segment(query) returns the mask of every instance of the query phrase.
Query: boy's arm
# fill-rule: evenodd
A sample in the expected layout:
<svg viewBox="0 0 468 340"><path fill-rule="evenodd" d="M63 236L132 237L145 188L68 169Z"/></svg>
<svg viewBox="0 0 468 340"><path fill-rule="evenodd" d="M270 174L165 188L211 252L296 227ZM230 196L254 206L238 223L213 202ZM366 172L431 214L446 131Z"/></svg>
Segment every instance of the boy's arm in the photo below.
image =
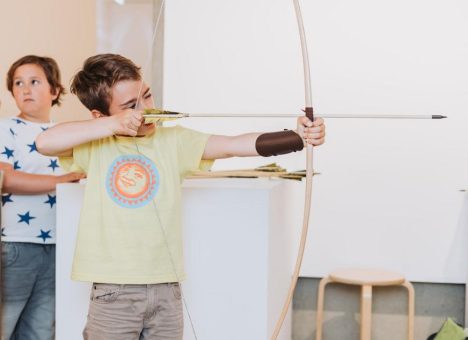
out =
<svg viewBox="0 0 468 340"><path fill-rule="evenodd" d="M45 175L32 174L15 170L11 164L0 162L0 168L4 173L2 192L23 195L31 195L48 193L55 190L57 184L62 183L74 182L86 176L80 173L69 173L61 176Z"/></svg>
<svg viewBox="0 0 468 340"><path fill-rule="evenodd" d="M132 110L128 110L120 114L112 116L107 116L89 120L63 123L57 125L46 130L39 135L36 140L36 147L41 154L49 156L71 156L73 153L73 148L79 145L95 140L108 137L117 134L131 136L136 136L139 128L143 119L141 112Z"/></svg>
<svg viewBox="0 0 468 340"><path fill-rule="evenodd" d="M254 156L258 155L255 146L255 141L261 133L249 133L236 136L232 136L214 135L210 136L205 147L202 159L206 160L227 158L236 156L241 157Z"/></svg>
<svg viewBox="0 0 468 340"><path fill-rule="evenodd" d="M236 136L227 136L213 135L209 137L202 158L205 159L216 159L234 157L239 157L258 156L259 154L256 147L258 137L262 135L262 133L249 133ZM324 143L325 127L323 120L319 118L312 122L306 117L300 117L298 120L298 128L296 132L307 143L317 146Z"/></svg>

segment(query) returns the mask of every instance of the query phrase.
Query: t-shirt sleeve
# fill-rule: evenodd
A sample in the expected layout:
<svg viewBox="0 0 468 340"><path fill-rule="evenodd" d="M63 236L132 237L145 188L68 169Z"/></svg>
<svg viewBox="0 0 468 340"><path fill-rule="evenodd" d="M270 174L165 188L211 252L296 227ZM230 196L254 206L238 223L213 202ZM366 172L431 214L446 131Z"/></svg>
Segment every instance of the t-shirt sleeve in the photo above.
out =
<svg viewBox="0 0 468 340"><path fill-rule="evenodd" d="M15 159L15 132L7 125L5 121L1 121L0 124L0 162L8 163L9 164L14 165Z"/></svg>
<svg viewBox="0 0 468 340"><path fill-rule="evenodd" d="M177 126L178 150L178 155L181 173L180 174L182 179L191 173L189 172L204 170L209 170L212 166L215 160L202 160L202 158L208 139L211 135L186 128Z"/></svg>
<svg viewBox="0 0 468 340"><path fill-rule="evenodd" d="M59 157L59 162L63 169L67 172L82 172L87 174L88 172L89 163L92 145L91 141L90 143L85 143L73 148L73 156L63 156Z"/></svg>

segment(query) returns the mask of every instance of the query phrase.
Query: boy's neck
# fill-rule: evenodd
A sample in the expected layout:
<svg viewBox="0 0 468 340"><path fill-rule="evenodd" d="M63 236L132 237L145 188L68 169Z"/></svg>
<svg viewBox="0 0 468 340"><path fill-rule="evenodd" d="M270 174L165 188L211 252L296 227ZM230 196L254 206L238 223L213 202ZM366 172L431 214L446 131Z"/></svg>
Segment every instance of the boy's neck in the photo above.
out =
<svg viewBox="0 0 468 340"><path fill-rule="evenodd" d="M50 112L49 112L42 114L35 113L33 114L28 114L26 113L22 112L17 116L20 118L24 120L36 123L50 123Z"/></svg>

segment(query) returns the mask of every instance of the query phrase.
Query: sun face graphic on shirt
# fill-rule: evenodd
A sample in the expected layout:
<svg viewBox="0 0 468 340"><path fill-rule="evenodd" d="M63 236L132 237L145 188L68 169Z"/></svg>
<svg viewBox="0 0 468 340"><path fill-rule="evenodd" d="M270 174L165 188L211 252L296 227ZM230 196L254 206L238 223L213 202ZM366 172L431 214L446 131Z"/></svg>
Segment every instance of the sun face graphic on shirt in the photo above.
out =
<svg viewBox="0 0 468 340"><path fill-rule="evenodd" d="M119 157L113 162L109 168L106 183L107 192L112 200L120 206L128 208L135 208L143 206L149 203L154 197L159 187L159 173L154 163L149 159L140 155L125 155Z"/></svg>
<svg viewBox="0 0 468 340"><path fill-rule="evenodd" d="M148 189L151 180L149 171L137 163L124 164L124 165L117 169L115 176L115 186L120 194L127 197L131 198L138 197L145 193Z"/></svg>

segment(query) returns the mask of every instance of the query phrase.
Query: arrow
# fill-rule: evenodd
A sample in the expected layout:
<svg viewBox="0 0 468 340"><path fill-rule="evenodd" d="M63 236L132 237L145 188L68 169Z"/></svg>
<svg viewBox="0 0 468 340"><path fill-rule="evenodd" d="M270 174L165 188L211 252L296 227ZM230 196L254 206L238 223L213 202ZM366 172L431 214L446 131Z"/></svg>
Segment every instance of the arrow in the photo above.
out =
<svg viewBox="0 0 468 340"><path fill-rule="evenodd" d="M146 109L144 112L144 117L150 119L154 119L167 120L185 118L296 118L302 116L303 114L266 113L186 113L164 110L155 108L153 109ZM448 116L440 115L434 115L396 114L323 114L314 116L326 119L411 119L444 119Z"/></svg>

